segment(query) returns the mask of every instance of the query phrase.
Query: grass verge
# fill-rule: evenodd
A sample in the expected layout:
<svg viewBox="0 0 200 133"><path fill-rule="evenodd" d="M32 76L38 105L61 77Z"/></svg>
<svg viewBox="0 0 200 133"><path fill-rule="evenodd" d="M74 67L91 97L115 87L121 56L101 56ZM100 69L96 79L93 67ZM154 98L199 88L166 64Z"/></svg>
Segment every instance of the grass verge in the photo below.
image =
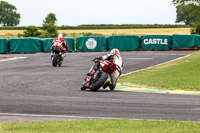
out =
<svg viewBox="0 0 200 133"><path fill-rule="evenodd" d="M199 91L200 89L200 60L199 62L200 56L200 51L191 54L191 56L175 61L161 65L162 66L155 66L149 69L144 70L133 73L119 78L119 82L142 86L159 88L160 89L173 89L188 90Z"/></svg>
<svg viewBox="0 0 200 133"><path fill-rule="evenodd" d="M109 133L113 132L114 133L128 133L132 132L141 133L189 133L194 133L200 132L200 123L198 122L186 122L167 120L169 121L160 121L138 120L120 119L101 120L97 119L99 120L90 120L68 121L58 121L50 122L52 121L46 122L37 122L15 123L5 123L0 125L0 132L3 133L56 133L83 133L81 132L88 133L101 133L99 132Z"/></svg>

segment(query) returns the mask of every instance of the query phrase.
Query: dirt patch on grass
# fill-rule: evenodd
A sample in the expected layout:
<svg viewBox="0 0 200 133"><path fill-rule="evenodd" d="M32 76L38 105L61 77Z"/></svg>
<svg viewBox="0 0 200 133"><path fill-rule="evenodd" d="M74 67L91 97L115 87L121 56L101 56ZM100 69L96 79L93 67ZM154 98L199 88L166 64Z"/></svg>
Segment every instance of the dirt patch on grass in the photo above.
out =
<svg viewBox="0 0 200 133"><path fill-rule="evenodd" d="M0 60L4 60L12 57L0 57Z"/></svg>
<svg viewBox="0 0 200 133"><path fill-rule="evenodd" d="M178 64L176 63L169 63L167 64L166 64L159 66L155 67L159 69L166 68L172 66L174 66Z"/></svg>
<svg viewBox="0 0 200 133"><path fill-rule="evenodd" d="M130 86L131 87L138 88L142 88L149 89L153 87L149 87L144 85L138 85L124 82L120 82L121 85Z"/></svg>

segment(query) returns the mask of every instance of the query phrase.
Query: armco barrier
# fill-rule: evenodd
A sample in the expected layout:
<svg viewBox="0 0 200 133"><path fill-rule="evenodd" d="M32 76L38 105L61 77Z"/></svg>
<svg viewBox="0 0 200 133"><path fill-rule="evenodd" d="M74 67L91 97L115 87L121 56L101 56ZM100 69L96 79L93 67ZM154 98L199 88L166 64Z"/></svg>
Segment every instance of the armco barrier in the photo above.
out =
<svg viewBox="0 0 200 133"><path fill-rule="evenodd" d="M42 52L42 42L40 38L30 38L26 37L28 38L16 38L10 39L10 52L13 53L33 53Z"/></svg>
<svg viewBox="0 0 200 133"><path fill-rule="evenodd" d="M200 42L199 35L182 35L174 34L172 37L172 47L175 48L183 48L196 47L200 47Z"/></svg>
<svg viewBox="0 0 200 133"><path fill-rule="evenodd" d="M77 51L88 52L92 52L103 51L101 52L105 51L108 51L107 47L108 47L107 37L103 36L88 36L86 37L77 37L76 45L76 49Z"/></svg>
<svg viewBox="0 0 200 133"><path fill-rule="evenodd" d="M51 44L53 42L54 38L47 38L42 40L43 51L46 52L50 52ZM68 47L68 51L70 52L74 51L74 39L72 38L65 38L67 37L63 38L66 40Z"/></svg>
<svg viewBox="0 0 200 133"><path fill-rule="evenodd" d="M2 39L4 38L0 39L0 53L8 53L9 51L8 43L8 39Z"/></svg>
<svg viewBox="0 0 200 133"><path fill-rule="evenodd" d="M141 49L144 50L156 50L167 51L171 50L171 43L172 45L171 36L169 35L145 35L140 38L141 42L140 40L141 44Z"/></svg>
<svg viewBox="0 0 200 133"><path fill-rule="evenodd" d="M108 39L108 49L109 51L113 49L114 48L116 48L120 50L121 51L135 51L139 49L139 36L131 35L127 36L110 36Z"/></svg>

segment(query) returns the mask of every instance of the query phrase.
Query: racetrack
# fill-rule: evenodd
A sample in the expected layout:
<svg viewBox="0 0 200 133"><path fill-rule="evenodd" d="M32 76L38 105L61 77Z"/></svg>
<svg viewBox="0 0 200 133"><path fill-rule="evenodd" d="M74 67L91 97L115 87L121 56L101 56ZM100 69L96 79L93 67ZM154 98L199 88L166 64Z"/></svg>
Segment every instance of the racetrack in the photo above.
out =
<svg viewBox="0 0 200 133"><path fill-rule="evenodd" d="M161 94L155 93L129 92L116 90L112 92L108 90L101 90L97 92L81 91L80 87L86 74L89 70L93 63L90 60L98 55L107 54L104 52L98 52L96 53L68 53L63 63L62 67L52 67L50 58L50 54L23 54L9 55L12 56L28 57L27 58L3 62L0 62L0 122L31 121L54 120L90 119L103 118L119 118L142 119L150 119L163 120L172 119L188 121L200 121L200 96L190 95ZM143 52L122 52L122 56L125 64L123 73L127 73L133 71L145 68L168 61L184 56L192 52L190 51L161 51Z"/></svg>

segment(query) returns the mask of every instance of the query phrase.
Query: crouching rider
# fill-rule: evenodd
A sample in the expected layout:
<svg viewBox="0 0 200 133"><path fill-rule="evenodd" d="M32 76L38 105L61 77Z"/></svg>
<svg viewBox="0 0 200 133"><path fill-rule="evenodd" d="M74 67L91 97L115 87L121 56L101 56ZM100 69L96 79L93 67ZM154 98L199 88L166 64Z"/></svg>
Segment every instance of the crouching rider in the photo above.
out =
<svg viewBox="0 0 200 133"><path fill-rule="evenodd" d="M51 49L51 59L53 56L53 52L52 51L54 42L55 43L59 43L60 45L61 43L60 48L62 52L62 57L63 59L66 55L67 49L68 51L68 46L66 42L63 38L64 37L63 34L59 33L61 34L58 34L58 38L57 36L53 41L51 45L52 46Z"/></svg>
<svg viewBox="0 0 200 133"><path fill-rule="evenodd" d="M123 66L123 62L122 58L118 49L112 49L110 53L110 54L105 55L103 56L99 56L94 59L95 63L94 67L93 67L87 75L90 76L94 76L95 73L99 68L101 64L103 70L104 71L110 75L111 81L107 81L102 87L105 89L107 86L111 89L109 90L114 90L116 86L117 81L122 72ZM98 60L102 60L100 62L96 61Z"/></svg>

